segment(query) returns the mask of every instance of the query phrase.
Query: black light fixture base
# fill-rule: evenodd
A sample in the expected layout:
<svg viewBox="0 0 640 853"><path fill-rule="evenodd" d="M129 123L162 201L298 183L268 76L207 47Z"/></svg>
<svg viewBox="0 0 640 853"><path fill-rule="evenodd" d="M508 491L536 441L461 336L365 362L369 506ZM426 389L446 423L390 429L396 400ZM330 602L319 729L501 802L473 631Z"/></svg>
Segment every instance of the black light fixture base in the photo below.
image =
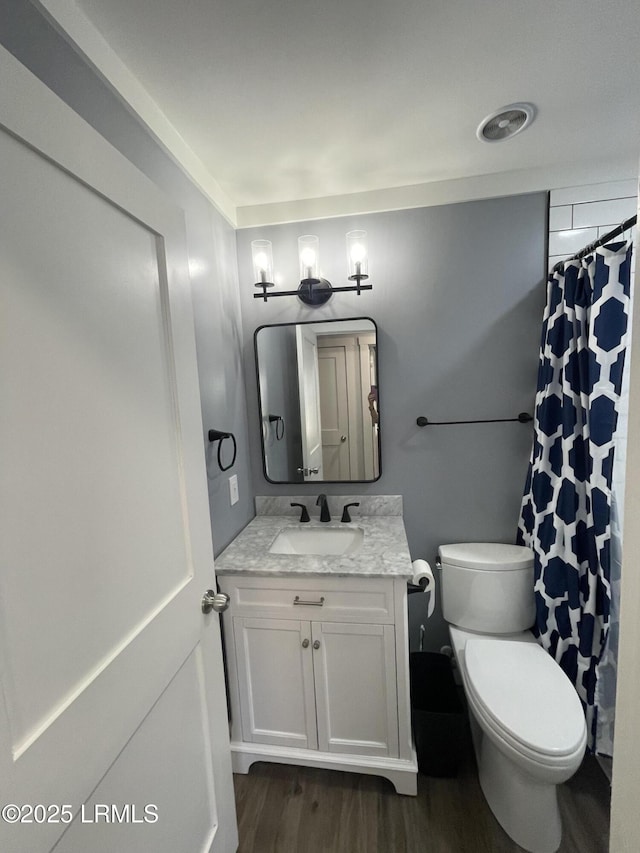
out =
<svg viewBox="0 0 640 853"><path fill-rule="evenodd" d="M369 278L367 274L362 274L358 272L357 273L348 277L348 281L355 281L356 285L355 289L359 297L362 289L369 289L372 287L370 286L360 284L363 280L367 280ZM361 267L358 263L357 268Z"/></svg>
<svg viewBox="0 0 640 853"><path fill-rule="evenodd" d="M264 281L255 282L254 287L263 289L261 294L254 294L254 298L263 298L263 301L266 302L268 297L267 292L268 288L274 287L274 282Z"/></svg>
<svg viewBox="0 0 640 853"><path fill-rule="evenodd" d="M310 278L301 280L297 293L299 299L305 304L312 307L317 307L324 304L330 299L333 294L333 289L329 281L325 279Z"/></svg>

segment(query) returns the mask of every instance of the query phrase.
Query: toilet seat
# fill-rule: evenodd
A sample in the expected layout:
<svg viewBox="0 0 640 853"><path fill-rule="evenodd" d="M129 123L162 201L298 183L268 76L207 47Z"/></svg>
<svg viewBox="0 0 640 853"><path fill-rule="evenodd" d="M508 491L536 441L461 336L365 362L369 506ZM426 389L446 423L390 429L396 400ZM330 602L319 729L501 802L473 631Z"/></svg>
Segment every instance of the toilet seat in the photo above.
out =
<svg viewBox="0 0 640 853"><path fill-rule="evenodd" d="M470 702L490 732L521 755L540 765L551 767L561 767L581 757L586 744L586 727L581 703L572 685L555 661L536 643L526 643L495 638L477 637L467 639L464 649L466 679Z"/></svg>

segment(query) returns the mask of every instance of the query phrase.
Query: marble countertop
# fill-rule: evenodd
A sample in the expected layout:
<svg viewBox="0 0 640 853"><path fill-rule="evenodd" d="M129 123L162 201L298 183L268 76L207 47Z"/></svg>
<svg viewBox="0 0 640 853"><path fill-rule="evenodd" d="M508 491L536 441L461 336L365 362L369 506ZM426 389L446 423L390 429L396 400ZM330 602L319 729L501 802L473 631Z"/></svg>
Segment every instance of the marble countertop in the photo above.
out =
<svg viewBox="0 0 640 853"><path fill-rule="evenodd" d="M354 575L365 577L390 576L412 578L413 572L402 516L356 516L349 526L363 528L365 540L355 553L334 556L277 554L269 552L269 547L282 528L300 527L308 529L319 528L344 528L348 526L339 522L322 523L315 519L303 525L290 515L257 515L215 561L215 570L218 575L245 573L266 576L284 576L294 574L330 574L335 576Z"/></svg>

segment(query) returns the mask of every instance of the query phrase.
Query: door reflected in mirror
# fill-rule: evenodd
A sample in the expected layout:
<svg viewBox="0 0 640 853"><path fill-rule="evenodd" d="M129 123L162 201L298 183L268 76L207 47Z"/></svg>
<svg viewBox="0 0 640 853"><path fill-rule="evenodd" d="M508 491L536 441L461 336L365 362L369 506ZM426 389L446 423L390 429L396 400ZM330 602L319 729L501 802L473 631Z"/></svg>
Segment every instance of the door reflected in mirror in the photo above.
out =
<svg viewBox="0 0 640 853"><path fill-rule="evenodd" d="M268 481L276 483L326 482L370 482L380 477L380 450L378 392L377 333L375 322L367 317L354 319L264 326L257 329L254 337L259 395L264 472Z"/></svg>

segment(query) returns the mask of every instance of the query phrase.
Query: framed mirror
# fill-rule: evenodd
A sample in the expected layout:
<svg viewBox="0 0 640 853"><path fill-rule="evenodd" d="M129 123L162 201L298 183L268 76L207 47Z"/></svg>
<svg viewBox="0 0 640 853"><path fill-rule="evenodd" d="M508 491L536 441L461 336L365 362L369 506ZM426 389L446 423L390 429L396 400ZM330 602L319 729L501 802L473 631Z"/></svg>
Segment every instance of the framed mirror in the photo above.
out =
<svg viewBox="0 0 640 853"><path fill-rule="evenodd" d="M378 388L377 326L370 318L350 319L260 326L255 332L254 339L262 437L263 464L266 480L275 483L332 482L372 482L380 477L379 397Z"/></svg>

